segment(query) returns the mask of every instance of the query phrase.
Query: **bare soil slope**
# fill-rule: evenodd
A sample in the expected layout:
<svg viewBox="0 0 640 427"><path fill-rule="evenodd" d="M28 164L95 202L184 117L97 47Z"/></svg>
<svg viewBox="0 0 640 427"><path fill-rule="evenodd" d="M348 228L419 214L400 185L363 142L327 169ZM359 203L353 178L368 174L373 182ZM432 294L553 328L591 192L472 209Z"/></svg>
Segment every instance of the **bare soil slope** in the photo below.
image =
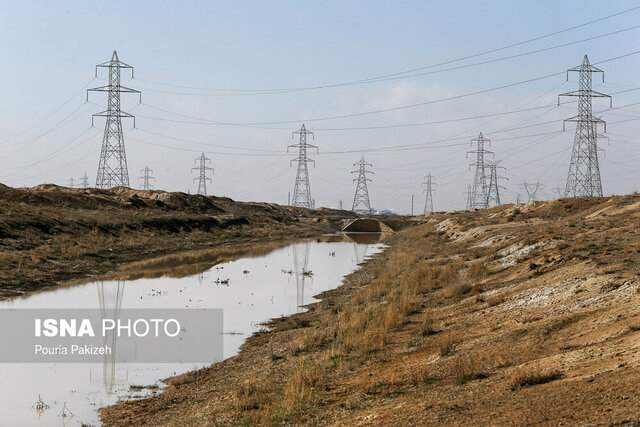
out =
<svg viewBox="0 0 640 427"><path fill-rule="evenodd" d="M346 279L345 285L324 295L308 312L272 321L271 331L250 338L239 355L209 368L170 379L170 386L158 397L119 404L101 411L107 426L142 425L515 425L640 425L640 404L637 388L640 378L640 196L595 199L563 200L516 207L506 206L481 212L434 215L426 223L394 234L389 248Z"/></svg>
<svg viewBox="0 0 640 427"><path fill-rule="evenodd" d="M221 248L240 243L269 241L314 235L339 229L340 221L353 215L349 212L324 209L309 210L266 203L244 203L225 198L158 191L144 191L121 188L110 190L64 188L52 185L16 189L0 185L0 299L50 287L71 279L78 279L115 270L120 264L177 251L204 248Z"/></svg>

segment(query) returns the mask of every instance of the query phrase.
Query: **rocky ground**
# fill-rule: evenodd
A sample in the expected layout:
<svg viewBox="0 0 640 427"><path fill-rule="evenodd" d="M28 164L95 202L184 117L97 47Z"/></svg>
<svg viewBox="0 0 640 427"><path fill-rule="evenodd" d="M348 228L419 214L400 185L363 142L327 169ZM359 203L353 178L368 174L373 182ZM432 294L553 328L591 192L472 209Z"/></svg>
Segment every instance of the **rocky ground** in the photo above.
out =
<svg viewBox="0 0 640 427"><path fill-rule="evenodd" d="M271 243L336 231L343 220L355 216L349 212L325 209L309 210L264 203L244 203L225 198L158 191L144 191L121 188L111 190L73 189L49 185L17 189L0 185L0 300L55 286L73 280L82 280L99 274L112 273L120 270L123 264L180 251L207 250L206 257L201 253L191 254L191 258L206 258L207 262L215 262L216 256L225 256L247 250L256 243Z"/></svg>
<svg viewBox="0 0 640 427"><path fill-rule="evenodd" d="M157 397L124 403L103 409L101 415L106 426L145 425L523 425L640 425L640 402L636 388L640 379L640 196L593 199L569 199L518 206L504 206L484 211L432 215L427 222L394 234L388 241L388 249L367 262L363 268L349 276L342 287L324 294L322 301L309 307L307 312L272 321L269 331L250 338L239 355L203 370L168 379L169 387Z"/></svg>

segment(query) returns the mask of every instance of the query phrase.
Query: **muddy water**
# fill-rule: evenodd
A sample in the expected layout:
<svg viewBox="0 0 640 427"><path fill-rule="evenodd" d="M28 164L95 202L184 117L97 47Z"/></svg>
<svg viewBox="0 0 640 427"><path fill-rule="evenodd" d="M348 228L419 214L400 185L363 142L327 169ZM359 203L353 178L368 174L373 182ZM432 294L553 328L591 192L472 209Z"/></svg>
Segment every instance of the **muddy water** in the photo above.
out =
<svg viewBox="0 0 640 427"><path fill-rule="evenodd" d="M260 328L260 323L274 317L291 314L301 310L302 305L310 303L318 293L337 287L345 275L355 270L365 257L380 251L383 246L369 236L364 236L365 243L358 243L358 235L338 241L307 241L280 248L263 256L243 258L221 264L193 276L178 278L164 277L126 281L110 281L96 282L39 293L30 297L0 302L0 309L13 308L169 308L220 308L224 310L224 357L233 356L247 337ZM200 367L192 364L116 364L106 361L102 364L0 364L0 425L31 426L78 426L83 423L99 425L97 409L123 399L139 398L159 392L163 385L160 379ZM36 404L39 398L49 406L41 411ZM147 386L139 391L136 386Z"/></svg>

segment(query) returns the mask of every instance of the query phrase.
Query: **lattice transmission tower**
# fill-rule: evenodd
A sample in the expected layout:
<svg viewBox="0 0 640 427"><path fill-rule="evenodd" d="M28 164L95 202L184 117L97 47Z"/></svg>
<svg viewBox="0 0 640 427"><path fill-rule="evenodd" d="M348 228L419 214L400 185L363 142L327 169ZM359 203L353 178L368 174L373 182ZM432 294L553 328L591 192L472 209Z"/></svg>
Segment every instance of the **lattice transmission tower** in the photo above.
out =
<svg viewBox="0 0 640 427"><path fill-rule="evenodd" d="M133 118L135 128L135 117L121 110L120 93L134 93L139 95L139 102L141 102L141 92L121 85L121 69L130 69L132 79L134 75L133 67L119 60L117 53L114 49L111 60L100 64L96 65L96 78L98 73L98 68L108 68L108 85L98 87L87 90L87 102L90 91L108 92L107 109L101 112L92 115L92 127L95 117L105 117L106 121L96 180L96 188L109 188L117 186L129 186L129 178L121 118Z"/></svg>
<svg viewBox="0 0 640 427"><path fill-rule="evenodd" d="M527 194L528 199L527 201L528 203L535 202L536 200L537 195L538 191L545 187L545 186L538 181L534 183L529 183L525 181L521 184Z"/></svg>
<svg viewBox="0 0 640 427"><path fill-rule="evenodd" d="M308 165L311 162L315 167L315 161L307 156L309 148L318 150L318 147L307 142L307 138L310 134L311 138L315 138L313 132L307 130L304 123L299 130L292 133L292 138L299 135L299 142L288 146L287 151L291 148L298 148L298 156L289 163L297 162L297 170L292 199L291 204L292 206L308 208L314 208L314 201L311 196Z"/></svg>
<svg viewBox="0 0 640 427"><path fill-rule="evenodd" d="M499 165L499 160L494 162L489 162L487 166L489 170L489 181L487 193L487 207L498 206L502 204L501 200L500 191L507 189L499 184L500 180L508 180L508 178L498 175L498 170L505 170L507 169Z"/></svg>
<svg viewBox="0 0 640 427"><path fill-rule="evenodd" d="M74 178L72 176L70 179L69 177L68 186L70 188L74 188L76 186L76 182Z"/></svg>
<svg viewBox="0 0 640 427"><path fill-rule="evenodd" d="M209 172L213 175L213 168L207 165L211 164L211 160L205 156L204 151L199 157L195 159L196 167L192 168L192 172L194 170L198 171L198 177L194 178L194 182L198 182L196 194L203 195L207 196L207 182L212 183L212 178L208 176Z"/></svg>
<svg viewBox="0 0 640 427"><path fill-rule="evenodd" d="M424 181L425 189L425 198L424 215L430 214L434 214L433 195L433 187L435 184L433 181L433 177L430 172L425 178L425 183Z"/></svg>
<svg viewBox="0 0 640 427"><path fill-rule="evenodd" d="M602 185L598 159L597 128L599 124L603 124L606 133L606 122L597 117L593 116L592 105L592 98L609 98L611 107L612 103L611 96L592 90L592 73L602 73L604 83L604 71L590 64L588 56L584 55L582 64L567 71L567 79L570 71L579 72L579 87L577 91L560 94L558 98L559 105L561 96L570 96L578 98L578 114L568 119L564 120L563 125L564 130L566 122L576 122L576 130L567 180L564 193L564 197L602 197Z"/></svg>
<svg viewBox="0 0 640 427"><path fill-rule="evenodd" d="M87 173L85 172L81 178L79 179L80 181L80 186L85 189L89 187L89 182Z"/></svg>
<svg viewBox="0 0 640 427"><path fill-rule="evenodd" d="M142 181L142 189L145 190L150 190L154 187L152 183L155 179L155 177L151 175L153 174L153 170L151 169L147 166L146 166L140 171L143 175L138 178Z"/></svg>
<svg viewBox="0 0 640 427"><path fill-rule="evenodd" d="M470 166L475 167L475 171L473 183L471 188L470 203L469 209L483 209L488 207L487 202L488 192L487 169L487 165L485 157L493 155L494 153L485 149L485 144L491 143L489 139L484 138L483 133L480 132L479 136L471 141L471 143L476 145L476 149L467 153L468 154L475 154L476 160Z"/></svg>
<svg viewBox="0 0 640 427"><path fill-rule="evenodd" d="M353 178L353 182L356 182L356 186L354 196L352 207L352 211L361 214L371 214L372 212L367 182L373 181L366 175L375 173L367 168L374 166L366 162L363 156L359 161L352 165L358 169L351 171L351 174L358 174L357 178Z"/></svg>

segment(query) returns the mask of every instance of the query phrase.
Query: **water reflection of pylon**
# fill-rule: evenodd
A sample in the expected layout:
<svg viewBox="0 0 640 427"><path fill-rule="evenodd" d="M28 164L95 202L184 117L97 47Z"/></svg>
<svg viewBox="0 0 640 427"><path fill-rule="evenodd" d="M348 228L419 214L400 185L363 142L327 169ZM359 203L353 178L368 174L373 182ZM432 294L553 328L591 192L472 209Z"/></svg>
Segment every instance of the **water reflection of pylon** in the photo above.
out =
<svg viewBox="0 0 640 427"><path fill-rule="evenodd" d="M363 262L367 255L369 244L360 244L356 242L353 242L353 247L355 255L356 264L359 264Z"/></svg>
<svg viewBox="0 0 640 427"><path fill-rule="evenodd" d="M296 283L297 299L297 311L299 312L303 311L304 301L304 295L305 279L311 275L311 273L308 269L310 246L310 242L306 242L299 245L293 245L293 253L294 271ZM301 246L305 246L303 250L299 252L298 250Z"/></svg>
<svg viewBox="0 0 640 427"><path fill-rule="evenodd" d="M119 317L122 305L125 281L118 281L111 286L105 286L104 282L97 282L97 288L99 305L102 319L108 318L115 319ZM104 345L110 346L112 350L111 355L105 355L103 362L102 378L103 384L107 393L111 393L116 382L115 374L116 370L115 358L116 350L116 334L110 331L104 336Z"/></svg>

